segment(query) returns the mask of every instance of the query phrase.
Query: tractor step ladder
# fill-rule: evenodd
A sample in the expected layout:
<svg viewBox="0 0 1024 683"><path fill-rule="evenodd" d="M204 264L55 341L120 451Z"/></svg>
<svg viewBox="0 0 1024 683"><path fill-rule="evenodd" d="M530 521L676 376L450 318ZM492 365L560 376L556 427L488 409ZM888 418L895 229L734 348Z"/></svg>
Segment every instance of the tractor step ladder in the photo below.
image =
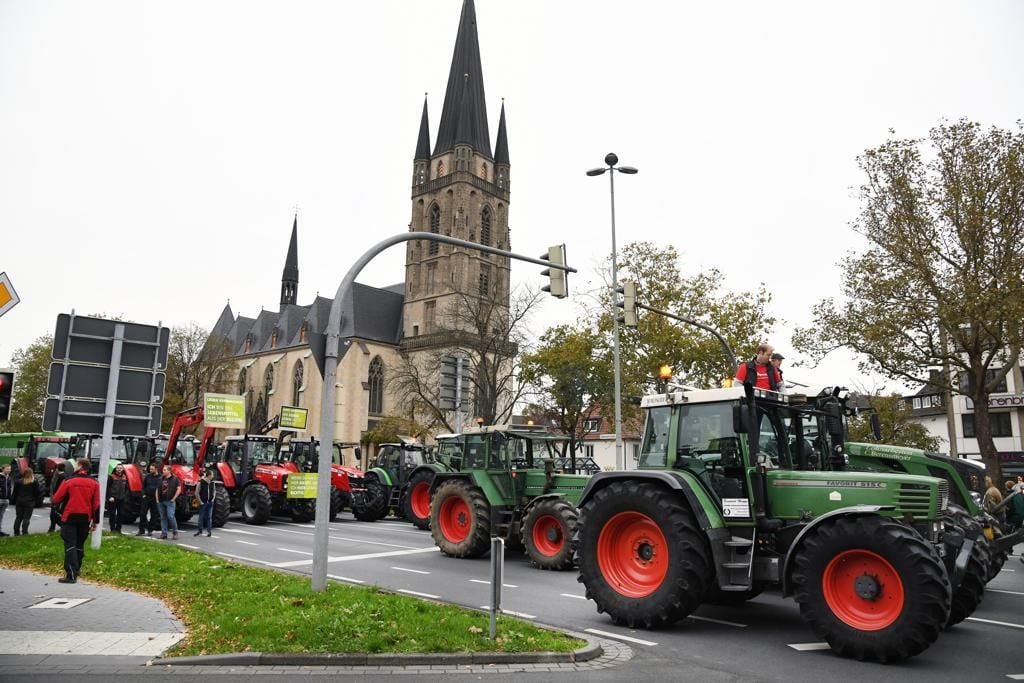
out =
<svg viewBox="0 0 1024 683"><path fill-rule="evenodd" d="M510 538L510 532L517 521L515 509L492 507L491 524L491 535L500 537L506 539Z"/></svg>
<svg viewBox="0 0 1024 683"><path fill-rule="evenodd" d="M736 536L732 536L730 540L723 543L727 551L727 557L721 564L729 583L720 586L721 591L743 591L750 590L752 586L752 572L755 540Z"/></svg>

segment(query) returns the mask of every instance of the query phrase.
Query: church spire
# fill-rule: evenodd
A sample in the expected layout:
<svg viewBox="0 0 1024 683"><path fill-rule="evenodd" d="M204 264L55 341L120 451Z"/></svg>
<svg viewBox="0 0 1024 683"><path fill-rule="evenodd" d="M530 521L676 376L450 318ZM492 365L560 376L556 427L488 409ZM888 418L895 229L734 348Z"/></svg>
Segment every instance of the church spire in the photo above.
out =
<svg viewBox="0 0 1024 683"><path fill-rule="evenodd" d="M509 165L509 159L504 101L502 101L500 116L494 155L494 160L496 164L502 164Z"/></svg>
<svg viewBox="0 0 1024 683"><path fill-rule="evenodd" d="M489 159L491 154L481 63L476 22L474 0L464 0L446 91L434 154L452 151L456 142L468 142L475 152ZM470 130L470 140L459 140L459 133L463 130ZM462 121L462 117L468 117L469 121Z"/></svg>
<svg viewBox="0 0 1024 683"><path fill-rule="evenodd" d="M429 127L428 117L427 98L425 93L422 115L417 145L414 160L426 160L430 158L430 150Z"/></svg>
<svg viewBox="0 0 1024 683"><path fill-rule="evenodd" d="M297 292L299 277L299 272L297 262L297 212L294 218L292 231L285 264L283 271L282 278L280 305L282 309L287 305L292 305L296 304Z"/></svg>

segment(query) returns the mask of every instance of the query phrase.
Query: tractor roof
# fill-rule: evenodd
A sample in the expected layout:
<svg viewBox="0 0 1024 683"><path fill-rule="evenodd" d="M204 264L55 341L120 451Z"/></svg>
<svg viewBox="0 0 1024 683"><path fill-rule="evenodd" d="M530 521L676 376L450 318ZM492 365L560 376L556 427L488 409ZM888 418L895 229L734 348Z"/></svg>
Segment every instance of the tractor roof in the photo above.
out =
<svg viewBox="0 0 1024 683"><path fill-rule="evenodd" d="M644 396L641 401L641 407L648 408L685 403L706 403L734 401L745 396L745 388L741 385L731 387L708 389L696 389ZM779 393L755 388L755 396L760 399L782 403L789 403L789 397Z"/></svg>

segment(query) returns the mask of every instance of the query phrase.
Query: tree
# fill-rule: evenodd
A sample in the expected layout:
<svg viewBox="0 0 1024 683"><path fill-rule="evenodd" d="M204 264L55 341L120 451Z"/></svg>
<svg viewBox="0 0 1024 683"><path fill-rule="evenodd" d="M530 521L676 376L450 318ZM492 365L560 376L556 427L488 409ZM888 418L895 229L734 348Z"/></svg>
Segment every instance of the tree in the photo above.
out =
<svg viewBox="0 0 1024 683"><path fill-rule="evenodd" d="M193 323L172 328L169 343L165 395L163 409L162 430L169 431L177 412L202 404L203 393L225 391L233 368L230 345L224 340L210 338L207 330Z"/></svg>
<svg viewBox="0 0 1024 683"><path fill-rule="evenodd" d="M867 179L860 189L862 208L852 227L869 243L863 253L850 255L841 261L844 302L826 299L814 307L813 326L795 331L793 346L817 359L842 346L859 354L861 371L875 371L893 379L914 384L924 384L968 396L973 400L975 428L982 459L995 476L1001 471L990 427L989 396L1019 359L1024 323L1024 124L1018 123L1017 130L984 129L977 123L962 120L940 124L929 132L930 151L926 156L923 140L892 139L877 148L868 150L857 160Z"/></svg>
<svg viewBox="0 0 1024 683"><path fill-rule="evenodd" d="M47 384L52 356L53 336L48 334L39 337L27 347L17 349L13 352L11 365L15 373L15 384L10 419L0 423L0 432L24 432L41 431L44 405L47 394Z"/></svg>
<svg viewBox="0 0 1024 683"><path fill-rule="evenodd" d="M879 394L863 395L870 405L871 411L878 415L881 426L881 438L880 443L913 448L929 451L939 451L944 439L931 436L924 426L910 420L912 412L900 395L895 393L887 396ZM853 442L869 442L874 441L870 419L870 413L864 412L848 420L849 440Z"/></svg>
<svg viewBox="0 0 1024 683"><path fill-rule="evenodd" d="M385 380L392 395L397 396L400 411L414 419L425 421L430 428L456 432L462 429L454 420L454 412L445 410L440 401L439 370L442 356L457 354L468 359L470 368L471 415L487 424L499 424L509 421L513 410L523 391L522 387L516 380L519 370L519 351L526 344L525 323L530 311L538 303L538 292L522 289L509 301L503 299L498 291L486 296L456 292L452 302L442 313L437 330L422 342L414 338L402 350L400 363L388 372ZM419 348L419 343L430 344Z"/></svg>
<svg viewBox="0 0 1024 683"><path fill-rule="evenodd" d="M365 433L364 442L376 444L389 443L396 443L401 441L401 437L410 437L420 441L427 431L426 427L410 419L396 416L386 416L379 420L374 428Z"/></svg>
<svg viewBox="0 0 1024 683"><path fill-rule="evenodd" d="M540 339L536 350L523 356L520 380L532 393L536 401L531 409L545 417L547 423L552 423L564 434L569 435L568 454L574 459L577 446L583 439L586 420L594 416L602 404L608 405L613 392L613 379L609 365L600 361L596 352L603 342L594 329L561 325L548 329Z"/></svg>

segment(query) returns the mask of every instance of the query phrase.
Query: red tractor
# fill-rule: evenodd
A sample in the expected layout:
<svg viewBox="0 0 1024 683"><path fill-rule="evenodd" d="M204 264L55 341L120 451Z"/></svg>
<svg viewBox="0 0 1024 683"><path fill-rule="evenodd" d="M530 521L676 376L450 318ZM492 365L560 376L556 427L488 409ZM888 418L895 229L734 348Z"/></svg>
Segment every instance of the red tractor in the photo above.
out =
<svg viewBox="0 0 1024 683"><path fill-rule="evenodd" d="M359 447L355 444L346 444L335 442L332 449L330 521L335 521L339 513L346 507L352 509L358 505L355 501L360 500L365 494L364 473L356 466L345 465L344 453L345 449L354 449L354 459L358 463L359 455ZM311 438L304 439L291 439L286 442L280 452L280 463L296 472L317 472L319 463L319 440Z"/></svg>
<svg viewBox="0 0 1024 683"><path fill-rule="evenodd" d="M123 465L128 486L128 494L125 505L124 522L131 523L138 518L142 504L142 483L148 463L153 459L155 443L151 437L113 436L113 450L109 456L108 475L118 463ZM73 450L73 458L88 457L91 462L91 474L98 478L102 437L96 433L77 436Z"/></svg>
<svg viewBox="0 0 1024 683"><path fill-rule="evenodd" d="M204 420L204 409L200 406L177 413L169 435L160 437L156 442L153 460L161 471L164 465L171 466L172 474L181 482L182 490L176 502L176 518L178 522L185 522L198 510L200 503L196 494L196 488L202 473L203 462L213 445L215 433L215 429L207 426L198 444L193 437L183 437L181 433L183 428L201 424ZM221 527L225 523L229 510L229 494L221 487L216 487L213 520L214 526Z"/></svg>
<svg viewBox="0 0 1024 683"><path fill-rule="evenodd" d="M297 522L308 522L315 517L315 498L297 498L288 496L288 480L290 475L297 473L298 469L292 462L287 467L280 462L278 454L279 440L274 437L253 435L229 436L219 461L216 466L216 474L230 498L230 511L240 511L245 522L249 524L265 524L271 514L289 515ZM219 512L215 504L215 517Z"/></svg>
<svg viewBox="0 0 1024 683"><path fill-rule="evenodd" d="M42 506L46 497L49 493L50 484L54 475L63 469L65 461L71 458L71 453L74 443L74 437L69 435L26 434L24 440L17 440L17 451L20 455L11 461L13 476L17 476L27 468L36 473L35 484L36 488L35 503L37 507Z"/></svg>

